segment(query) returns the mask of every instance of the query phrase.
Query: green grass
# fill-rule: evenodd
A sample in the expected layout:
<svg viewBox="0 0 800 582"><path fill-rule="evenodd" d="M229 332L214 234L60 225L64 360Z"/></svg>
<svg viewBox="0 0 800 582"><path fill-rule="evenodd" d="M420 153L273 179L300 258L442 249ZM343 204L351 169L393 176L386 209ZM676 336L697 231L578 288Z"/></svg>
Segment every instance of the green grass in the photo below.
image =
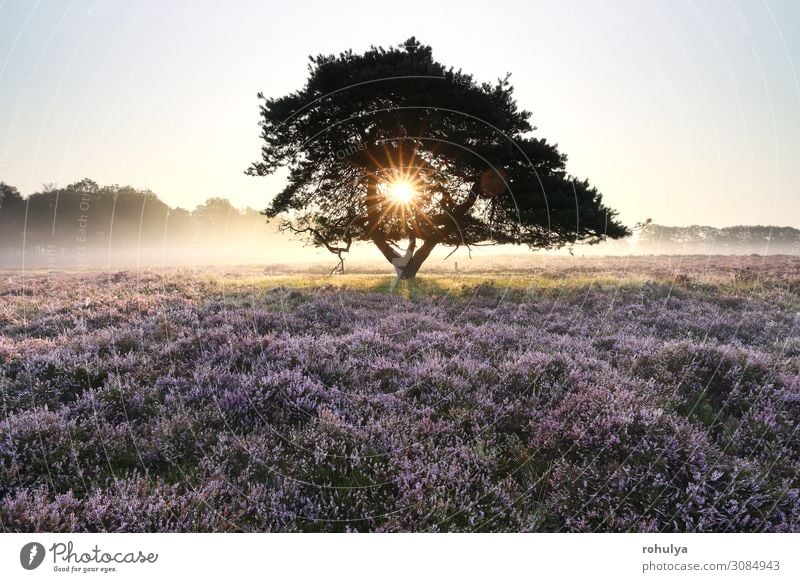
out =
<svg viewBox="0 0 800 582"><path fill-rule="evenodd" d="M411 298L445 295L472 295L476 288L491 286L501 293L506 290L511 291L534 292L548 295L585 290L589 288L610 289L621 287L640 287L652 278L634 275L619 277L591 274L584 274L559 278L537 275L500 276L483 274L451 276L433 275L420 275L415 280L398 282L392 291L394 277L369 274L351 274L335 276L312 275L308 276L276 275L233 278L215 275L208 275L204 277L208 283L219 286L226 291L269 291L282 288L305 290L330 289L346 289L382 293L394 293ZM666 285L671 284L668 279L656 282Z"/></svg>

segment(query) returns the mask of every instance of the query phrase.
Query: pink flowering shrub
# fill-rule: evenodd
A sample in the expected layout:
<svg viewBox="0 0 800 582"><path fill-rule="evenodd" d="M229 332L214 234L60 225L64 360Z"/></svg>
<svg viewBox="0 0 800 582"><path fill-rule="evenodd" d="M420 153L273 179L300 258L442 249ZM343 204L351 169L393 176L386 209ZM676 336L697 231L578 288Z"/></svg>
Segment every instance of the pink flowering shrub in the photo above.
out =
<svg viewBox="0 0 800 582"><path fill-rule="evenodd" d="M0 286L4 306L0 329L0 526L4 531L800 531L800 343L797 339L797 285L786 281L747 291L687 280L681 285L659 282L613 287L589 284L556 293L488 284L407 299L399 295L338 288L253 290L246 285L228 286L188 273L122 273L113 276L68 274L13 276Z"/></svg>

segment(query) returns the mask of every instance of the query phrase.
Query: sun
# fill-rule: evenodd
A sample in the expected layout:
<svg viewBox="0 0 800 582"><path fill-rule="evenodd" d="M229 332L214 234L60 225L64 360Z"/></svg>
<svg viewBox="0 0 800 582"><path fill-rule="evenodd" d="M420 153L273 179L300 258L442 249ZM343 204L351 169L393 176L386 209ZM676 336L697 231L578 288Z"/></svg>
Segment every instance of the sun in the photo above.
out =
<svg viewBox="0 0 800 582"><path fill-rule="evenodd" d="M408 180L402 179L398 179L389 183L388 188L389 197L398 204L407 205L411 203L416 193L413 183Z"/></svg>

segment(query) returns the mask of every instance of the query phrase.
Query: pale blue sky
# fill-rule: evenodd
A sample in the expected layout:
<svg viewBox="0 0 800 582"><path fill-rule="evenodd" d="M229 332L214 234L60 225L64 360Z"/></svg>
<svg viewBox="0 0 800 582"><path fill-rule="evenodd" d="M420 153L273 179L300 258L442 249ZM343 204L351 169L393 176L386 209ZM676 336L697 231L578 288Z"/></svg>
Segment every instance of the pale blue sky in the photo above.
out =
<svg viewBox="0 0 800 582"><path fill-rule="evenodd" d="M511 71L520 105L533 112L539 135L557 143L568 154L571 173L591 179L628 224L649 217L662 224L800 224L800 1L644 0L477 2L220 2L100 0L0 0L0 178L28 194L47 182L65 184L82 178L151 188L168 203L191 207L211 195L225 195L237 204L262 208L280 185L280 179L246 177L242 172L259 155L258 90L277 97L300 87L306 78L307 55L399 43L412 35L433 46L435 58L490 81Z"/></svg>

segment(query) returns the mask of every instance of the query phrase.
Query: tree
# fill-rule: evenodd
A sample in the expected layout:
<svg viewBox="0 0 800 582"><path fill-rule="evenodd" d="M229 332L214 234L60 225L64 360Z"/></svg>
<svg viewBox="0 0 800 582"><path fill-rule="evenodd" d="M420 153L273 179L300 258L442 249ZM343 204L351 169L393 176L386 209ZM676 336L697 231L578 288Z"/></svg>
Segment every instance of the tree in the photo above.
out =
<svg viewBox="0 0 800 582"><path fill-rule="evenodd" d="M16 200L21 200L22 198L17 188L4 182L0 182L0 208L2 208L2 204L7 201Z"/></svg>
<svg viewBox="0 0 800 582"><path fill-rule="evenodd" d="M22 234L24 219L25 201L15 187L0 181L0 250L6 251L12 249L17 249L21 248L22 240Z"/></svg>
<svg viewBox="0 0 800 582"><path fill-rule="evenodd" d="M221 239L225 238L231 222L235 220L240 214L239 210L232 205L228 199L221 197L213 197L208 199L202 204L197 206L194 212L198 220L202 222L203 228L207 230L209 236Z"/></svg>
<svg viewBox="0 0 800 582"><path fill-rule="evenodd" d="M371 241L398 270L400 278L412 279L436 245L526 244L533 248L554 248L582 241L589 243L626 236L631 232L616 220L616 212L603 205L601 194L586 181L570 176L565 169L566 156L546 140L531 136L530 112L518 109L508 75L494 84L474 82L473 77L434 61L431 48L411 39L397 48L374 47L365 53L310 57L308 81L303 89L280 98L266 98L261 92L262 159L246 170L249 175L265 176L285 166L289 171L287 186L274 197L264 213L271 218L281 216L283 229L308 236L312 242L342 257L355 241ZM408 240L405 254L397 243Z"/></svg>

